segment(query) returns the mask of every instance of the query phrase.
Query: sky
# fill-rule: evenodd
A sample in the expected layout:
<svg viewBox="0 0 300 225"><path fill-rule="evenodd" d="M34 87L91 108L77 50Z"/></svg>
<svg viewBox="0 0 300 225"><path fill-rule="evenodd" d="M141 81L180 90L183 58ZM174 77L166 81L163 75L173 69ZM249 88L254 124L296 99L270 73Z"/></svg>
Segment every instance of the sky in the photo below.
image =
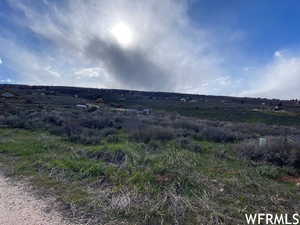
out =
<svg viewBox="0 0 300 225"><path fill-rule="evenodd" d="M0 83L72 86L174 92L213 95L222 95L289 99L300 98L299 88L300 84L300 2L296 0L276 1L264 0L241 1L237 0L63 0L0 0Z"/></svg>

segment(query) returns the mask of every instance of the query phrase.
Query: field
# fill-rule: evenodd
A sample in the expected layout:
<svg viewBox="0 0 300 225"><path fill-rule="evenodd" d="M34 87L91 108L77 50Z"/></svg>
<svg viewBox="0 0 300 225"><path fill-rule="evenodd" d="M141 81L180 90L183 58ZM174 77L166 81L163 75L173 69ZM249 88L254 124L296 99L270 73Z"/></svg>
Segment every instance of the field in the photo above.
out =
<svg viewBox="0 0 300 225"><path fill-rule="evenodd" d="M14 96L0 98L0 161L1 169L8 176L29 181L37 195L54 196L57 200L57 207L71 220L91 224L165 225L224 224L246 224L245 213L277 213L292 214L300 211L300 127L300 105L294 101L175 94L111 90L86 89L65 87L40 87L6 85L0 86L2 93L9 92Z"/></svg>

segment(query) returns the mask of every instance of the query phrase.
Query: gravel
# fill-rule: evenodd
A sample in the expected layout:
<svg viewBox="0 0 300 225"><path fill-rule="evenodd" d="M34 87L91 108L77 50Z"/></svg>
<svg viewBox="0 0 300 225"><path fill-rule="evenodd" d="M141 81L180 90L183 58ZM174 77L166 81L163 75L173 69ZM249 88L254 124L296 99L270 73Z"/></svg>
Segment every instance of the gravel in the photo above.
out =
<svg viewBox="0 0 300 225"><path fill-rule="evenodd" d="M65 221L64 221L61 215L51 207L50 201L35 198L32 194L26 190L26 185L20 183L18 184L14 184L7 178L0 175L0 224L3 225L73 225Z"/></svg>

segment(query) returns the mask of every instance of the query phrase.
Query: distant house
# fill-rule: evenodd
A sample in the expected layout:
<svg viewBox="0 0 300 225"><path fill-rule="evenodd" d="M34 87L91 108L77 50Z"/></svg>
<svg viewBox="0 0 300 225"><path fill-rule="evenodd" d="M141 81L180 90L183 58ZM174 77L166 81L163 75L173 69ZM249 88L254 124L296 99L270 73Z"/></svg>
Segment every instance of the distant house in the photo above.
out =
<svg viewBox="0 0 300 225"><path fill-rule="evenodd" d="M148 115L151 114L152 110L150 109L143 109L142 112L144 115Z"/></svg>
<svg viewBox="0 0 300 225"><path fill-rule="evenodd" d="M18 98L18 95L12 91L11 91L7 89L1 89L0 87L0 98L5 99L9 99Z"/></svg>
<svg viewBox="0 0 300 225"><path fill-rule="evenodd" d="M83 104L77 104L76 106L77 108L86 109L88 108L88 106Z"/></svg>
<svg viewBox="0 0 300 225"><path fill-rule="evenodd" d="M186 102L187 100L185 98L181 98L180 101L182 102Z"/></svg>
<svg viewBox="0 0 300 225"><path fill-rule="evenodd" d="M8 98L12 98L16 97L16 95L10 92L5 92L1 94L1 97Z"/></svg>
<svg viewBox="0 0 300 225"><path fill-rule="evenodd" d="M95 108L93 109L98 109L101 107L99 105L95 104L86 104L86 106L90 109Z"/></svg>
<svg viewBox="0 0 300 225"><path fill-rule="evenodd" d="M282 103L280 103L274 107L274 111L279 111L283 110L283 108Z"/></svg>
<svg viewBox="0 0 300 225"><path fill-rule="evenodd" d="M112 111L121 112L126 112L135 113L139 113L139 110L135 109L123 108L112 108Z"/></svg>
<svg viewBox="0 0 300 225"><path fill-rule="evenodd" d="M274 109L274 111L281 111L283 109L281 107L277 106L275 106Z"/></svg>

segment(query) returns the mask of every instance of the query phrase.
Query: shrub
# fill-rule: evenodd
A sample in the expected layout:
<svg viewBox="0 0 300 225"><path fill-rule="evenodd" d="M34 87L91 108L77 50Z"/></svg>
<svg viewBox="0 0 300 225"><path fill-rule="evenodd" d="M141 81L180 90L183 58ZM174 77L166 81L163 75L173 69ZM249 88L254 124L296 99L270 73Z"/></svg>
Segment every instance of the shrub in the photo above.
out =
<svg viewBox="0 0 300 225"><path fill-rule="evenodd" d="M195 138L199 140L205 140L209 141L225 143L229 142L233 142L237 140L239 140L238 139L237 135L228 130L224 129L225 128L207 127L202 127L198 134L195 135Z"/></svg>
<svg viewBox="0 0 300 225"><path fill-rule="evenodd" d="M81 119L80 124L81 126L86 127L92 129L102 129L108 127L113 127L113 123L110 119L106 118L99 119L95 118L91 118L93 119Z"/></svg>
<svg viewBox="0 0 300 225"><path fill-rule="evenodd" d="M159 141L153 140L151 140L148 144L144 146L145 151L148 152L160 152L162 147L162 145Z"/></svg>
<svg viewBox="0 0 300 225"><path fill-rule="evenodd" d="M255 161L265 161L277 166L289 166L300 169L300 145L295 143L293 144L288 142L285 137L280 137L274 138L269 138L269 143L263 146L259 146L258 140L248 140L236 145L235 148L238 152L241 157Z"/></svg>
<svg viewBox="0 0 300 225"><path fill-rule="evenodd" d="M174 130L170 129L171 128L166 128L158 126L147 126L145 127L139 128L134 131L131 133L131 137L136 141L141 142L148 143L152 140L166 141L170 140L174 138Z"/></svg>
<svg viewBox="0 0 300 225"><path fill-rule="evenodd" d="M127 156L125 152L121 150L118 150L113 152L102 150L95 152L89 152L87 155L89 158L97 160L101 160L107 162L117 164L119 165L126 161Z"/></svg>
<svg viewBox="0 0 300 225"><path fill-rule="evenodd" d="M24 119L25 120L20 120L20 118L16 115L12 115L8 117L7 117L3 123L8 126L14 128L24 128L28 127L26 125L26 120Z"/></svg>
<svg viewBox="0 0 300 225"><path fill-rule="evenodd" d="M284 170L283 172L280 168L270 165L263 165L258 167L257 166L256 171L259 175L273 179L276 179L284 175Z"/></svg>
<svg viewBox="0 0 300 225"><path fill-rule="evenodd" d="M119 136L115 135L108 135L106 139L107 142L110 143L117 143L121 141L121 138Z"/></svg>
<svg viewBox="0 0 300 225"><path fill-rule="evenodd" d="M116 134L117 132L116 128L105 128L103 129L102 129L100 133L101 133L101 135L105 137L110 136L112 136Z"/></svg>
<svg viewBox="0 0 300 225"><path fill-rule="evenodd" d="M190 151L198 153L203 151L202 147L199 143L195 143L192 139L188 138L178 138L180 139L176 139L178 140L176 141L179 146L180 147Z"/></svg>
<svg viewBox="0 0 300 225"><path fill-rule="evenodd" d="M62 126L64 121L64 120L59 114L51 113L52 114L47 114L44 118L43 120L44 122L52 124L58 126Z"/></svg>
<svg viewBox="0 0 300 225"><path fill-rule="evenodd" d="M90 145L99 144L101 141L102 137L100 133L94 130L88 129L81 129L81 130L76 132L72 132L68 134L68 139L73 142L77 143L86 144L92 144Z"/></svg>
<svg viewBox="0 0 300 225"><path fill-rule="evenodd" d="M98 110L99 109L95 106L91 106L93 107L90 107L87 111L91 113L92 112L94 112Z"/></svg>
<svg viewBox="0 0 300 225"><path fill-rule="evenodd" d="M194 131L195 132L199 132L199 125L194 121L185 119L185 120L182 119L180 120L175 121L173 125L175 129L176 128L180 128Z"/></svg>

